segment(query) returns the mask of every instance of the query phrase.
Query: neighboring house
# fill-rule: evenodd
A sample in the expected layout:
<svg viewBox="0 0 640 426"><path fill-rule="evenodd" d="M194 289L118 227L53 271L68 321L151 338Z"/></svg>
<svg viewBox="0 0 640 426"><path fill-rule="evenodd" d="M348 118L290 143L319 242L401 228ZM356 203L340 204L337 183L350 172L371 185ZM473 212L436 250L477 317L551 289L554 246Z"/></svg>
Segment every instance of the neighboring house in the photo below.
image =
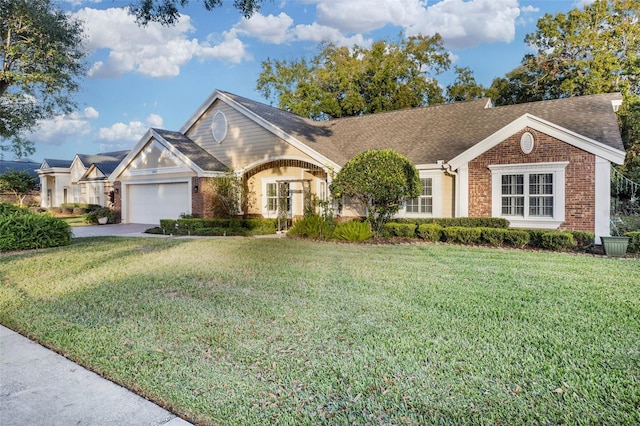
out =
<svg viewBox="0 0 640 426"><path fill-rule="evenodd" d="M311 192L321 199L327 199L332 176L353 156L365 150L391 148L408 157L419 171L423 186L422 194L402 207L398 217L505 217L515 227L581 230L609 235L610 165L623 163L625 155L614 110L622 103L620 94L606 94L496 107L486 99L317 122L226 92L214 91L178 132L151 128L108 178L116 189L115 208L121 211L122 221L130 223L157 223L161 219L187 214L203 217L209 216L206 181L229 170L244 178L251 194L245 214L276 218L279 205L293 217L303 215L305 193ZM343 216L364 214L347 204Z"/></svg>
<svg viewBox="0 0 640 426"><path fill-rule="evenodd" d="M129 151L114 152L91 155L77 154L72 161L65 160L45 159L37 171L40 178L41 196L41 207L59 207L63 204L93 204L103 206L109 206L110 202L109 196L113 188L108 177L125 157Z"/></svg>
<svg viewBox="0 0 640 426"><path fill-rule="evenodd" d="M36 169L38 169L40 165L39 163L36 163L29 160L16 160L10 161L4 160L0 160L0 175L4 174L11 171L24 171L28 172L35 177L37 177Z"/></svg>

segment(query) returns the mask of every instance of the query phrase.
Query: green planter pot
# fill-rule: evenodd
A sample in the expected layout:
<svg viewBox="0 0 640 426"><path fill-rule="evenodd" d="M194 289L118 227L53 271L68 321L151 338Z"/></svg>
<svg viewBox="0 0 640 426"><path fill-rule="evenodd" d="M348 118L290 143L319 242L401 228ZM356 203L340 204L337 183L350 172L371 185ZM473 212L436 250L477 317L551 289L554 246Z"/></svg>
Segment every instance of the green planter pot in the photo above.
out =
<svg viewBox="0 0 640 426"><path fill-rule="evenodd" d="M602 236L601 239L605 254L610 257L625 257L629 241L629 237L621 236Z"/></svg>

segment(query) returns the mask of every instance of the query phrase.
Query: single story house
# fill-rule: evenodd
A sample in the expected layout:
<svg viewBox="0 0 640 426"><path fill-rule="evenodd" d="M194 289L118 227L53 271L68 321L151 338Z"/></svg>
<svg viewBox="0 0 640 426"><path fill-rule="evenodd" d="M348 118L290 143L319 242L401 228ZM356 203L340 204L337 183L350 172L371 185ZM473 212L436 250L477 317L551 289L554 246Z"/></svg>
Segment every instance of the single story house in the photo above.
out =
<svg viewBox="0 0 640 426"><path fill-rule="evenodd" d="M128 150L91 155L77 154L72 161L64 160L44 159L37 172L40 178L41 198L41 207L59 207L63 204L92 204L107 207L113 204L109 197L113 187L108 177L126 156L129 152Z"/></svg>
<svg viewBox="0 0 640 426"><path fill-rule="evenodd" d="M162 218L178 218L182 213L206 218L210 213L206 191L207 181L230 170L245 180L250 195L244 214L275 218L285 202L290 217L303 215L305 194L312 193L319 199L328 200L332 178L351 157L366 150L390 148L408 157L418 169L423 186L422 195L406 203L397 215L403 217L504 217L515 227L581 230L609 236L610 188L610 166L623 163L625 155L615 111L622 101L620 94L604 94L496 107L487 99L410 109L318 122L227 92L215 90L177 132L151 128L108 177L115 191L115 208L120 211L123 222L156 224ZM348 203L342 215L356 215L364 213Z"/></svg>

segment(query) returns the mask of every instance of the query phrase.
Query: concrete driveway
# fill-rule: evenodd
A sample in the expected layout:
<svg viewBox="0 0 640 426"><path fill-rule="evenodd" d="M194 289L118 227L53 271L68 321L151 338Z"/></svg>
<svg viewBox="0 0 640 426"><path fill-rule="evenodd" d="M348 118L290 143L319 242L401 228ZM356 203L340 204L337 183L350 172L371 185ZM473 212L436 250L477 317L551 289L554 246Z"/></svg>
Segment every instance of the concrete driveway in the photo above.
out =
<svg viewBox="0 0 640 426"><path fill-rule="evenodd" d="M72 228L73 236L75 238L104 236L129 236L146 237L157 236L159 235L145 234L144 231L150 228L158 226L157 224L111 224L107 225L98 225L75 227Z"/></svg>

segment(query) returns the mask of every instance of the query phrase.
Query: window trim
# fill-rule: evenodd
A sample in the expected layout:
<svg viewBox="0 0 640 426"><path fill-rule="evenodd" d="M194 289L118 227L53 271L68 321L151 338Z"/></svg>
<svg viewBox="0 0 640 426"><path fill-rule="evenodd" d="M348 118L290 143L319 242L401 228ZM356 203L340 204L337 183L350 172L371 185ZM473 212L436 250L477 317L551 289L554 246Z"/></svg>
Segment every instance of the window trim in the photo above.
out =
<svg viewBox="0 0 640 426"><path fill-rule="evenodd" d="M443 173L441 169L436 170L419 170L419 179L431 179L431 187L432 213L421 213L407 212L406 206L406 202L402 204L402 205L395 217L414 218L423 218L442 217L443 203L442 195L443 187Z"/></svg>
<svg viewBox="0 0 640 426"><path fill-rule="evenodd" d="M278 188L277 184L279 183L278 181L294 180L296 178L290 177L279 177L275 178L262 179L262 214L266 217L274 217L278 214L277 210L268 210L268 199L267 190L268 184L276 184L276 188ZM289 201L290 205L289 214L293 216L294 206L294 197L291 191L291 186L290 188ZM276 200L280 197L276 196Z"/></svg>
<svg viewBox="0 0 640 426"><path fill-rule="evenodd" d="M557 229L565 220L565 195L566 175L565 170L569 162L555 162L512 164L489 165L488 168L491 172L492 202L492 216L506 218L512 227L539 228L552 228ZM553 217L535 216L529 216L528 199L531 195L529 193L529 178L530 174L553 174ZM525 201L524 216L511 216L502 214L502 175L524 175Z"/></svg>

